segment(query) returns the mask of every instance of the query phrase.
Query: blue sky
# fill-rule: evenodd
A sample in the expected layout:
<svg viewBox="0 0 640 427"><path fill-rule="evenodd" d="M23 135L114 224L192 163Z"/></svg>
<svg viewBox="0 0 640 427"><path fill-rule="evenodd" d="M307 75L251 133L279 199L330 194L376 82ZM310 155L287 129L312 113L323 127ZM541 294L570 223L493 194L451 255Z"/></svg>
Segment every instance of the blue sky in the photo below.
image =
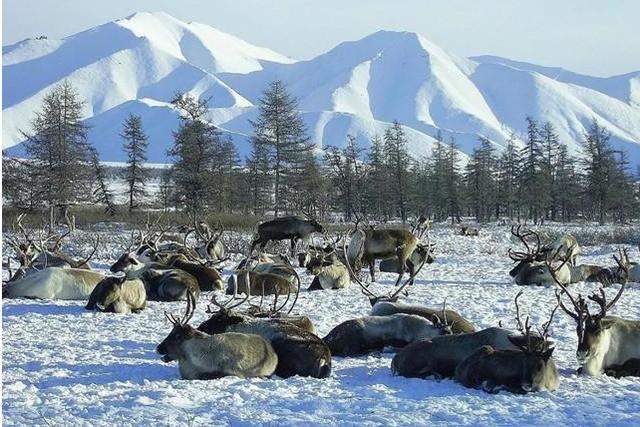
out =
<svg viewBox="0 0 640 427"><path fill-rule="evenodd" d="M299 59L309 58L325 51L342 41L358 39L379 29L416 31L458 56L491 54L548 66L561 66L577 72L604 76L640 70L640 37L638 29L640 0L553 0L441 0L437 1L421 0L394 1L366 0L319 1L297 0L172 0L111 0L104 2L73 0L3 0L3 45L43 34L57 38L139 11L165 11L182 20L203 22L251 42Z"/></svg>

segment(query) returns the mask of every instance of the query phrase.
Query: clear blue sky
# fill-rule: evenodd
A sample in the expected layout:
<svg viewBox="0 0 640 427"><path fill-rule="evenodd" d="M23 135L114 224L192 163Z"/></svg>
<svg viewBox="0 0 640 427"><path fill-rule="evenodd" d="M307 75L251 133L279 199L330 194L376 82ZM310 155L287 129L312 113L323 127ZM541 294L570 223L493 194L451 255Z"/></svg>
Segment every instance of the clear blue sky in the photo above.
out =
<svg viewBox="0 0 640 427"><path fill-rule="evenodd" d="M420 0L396 1L364 0L320 1L298 0L113 0L106 1L75 0L3 0L3 45L42 34L57 38L139 11L165 11L182 20L206 23L255 44L267 47L294 58L305 59L326 51L341 41L358 39L379 29L416 31L458 56L492 54L549 66L560 66L579 72L603 76L640 70L640 0L442 0L438 1Z"/></svg>

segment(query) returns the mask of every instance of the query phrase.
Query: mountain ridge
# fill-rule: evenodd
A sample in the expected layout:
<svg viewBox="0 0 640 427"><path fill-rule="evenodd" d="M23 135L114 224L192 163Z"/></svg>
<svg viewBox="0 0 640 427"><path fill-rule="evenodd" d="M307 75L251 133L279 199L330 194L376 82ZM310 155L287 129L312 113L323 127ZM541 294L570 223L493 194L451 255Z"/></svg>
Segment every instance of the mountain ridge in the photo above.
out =
<svg viewBox="0 0 640 427"><path fill-rule="evenodd" d="M526 116L553 123L572 153L580 150L579 142L593 117L611 130L613 145L627 150L632 163L640 165L640 71L604 78L487 55L464 58L453 56L418 33L382 30L355 41L345 41L313 59L297 61L266 48L258 47L204 24L183 22L163 12L141 12L56 40L25 40L3 47L3 150L22 142L20 130L26 130L45 93L62 80L69 80L87 101L83 114L91 128L89 136L104 161L124 160L119 135L122 120L130 111L141 115L150 140L150 162L167 162L166 153L178 115L169 103L176 90L210 98L208 119L236 141L242 156L248 154L248 136L252 132L248 120L256 116L256 105L267 84L275 78L283 80L297 100L312 141L319 149L326 145L342 145L350 133L363 144L398 119L408 135L409 149L416 158L429 153L438 133L447 141L454 137L463 156L471 153L480 135L488 138L500 149L511 134L523 134Z"/></svg>

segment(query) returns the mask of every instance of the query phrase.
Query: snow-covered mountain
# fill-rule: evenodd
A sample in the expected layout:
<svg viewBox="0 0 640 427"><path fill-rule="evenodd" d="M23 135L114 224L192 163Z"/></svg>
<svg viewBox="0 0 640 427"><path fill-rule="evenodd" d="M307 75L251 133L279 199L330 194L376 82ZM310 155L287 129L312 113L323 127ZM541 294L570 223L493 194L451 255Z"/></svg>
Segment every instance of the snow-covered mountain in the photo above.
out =
<svg viewBox="0 0 640 427"><path fill-rule="evenodd" d="M511 132L524 132L524 119L527 115L554 122L562 139L575 151L592 118L596 118L612 132L614 144L627 150L633 163L640 163L640 72L606 78L589 77L557 68L550 68L488 56L457 58L416 33L381 31L357 41L344 42L326 53L307 61L296 61L265 48L257 47L203 24L182 22L164 13L143 12L58 40L26 40L3 48L3 148L14 146L22 141L20 130L26 130L44 95L56 84L65 79L69 80L87 101L84 113L91 128L90 137L104 160L123 160L119 135L123 119L130 111L141 115L151 142L149 162L163 162L178 118L169 101L176 91L186 91L199 96L211 97L209 119L234 138L242 154L248 153L247 136L251 130L248 119L255 118L257 100L269 82L277 78L283 80L300 102L300 108L313 140L318 146L343 144L348 133L364 142L383 131L395 119L405 127L411 150L416 156L429 152L437 133L456 139L463 153L470 153L480 134L487 137L500 147Z"/></svg>

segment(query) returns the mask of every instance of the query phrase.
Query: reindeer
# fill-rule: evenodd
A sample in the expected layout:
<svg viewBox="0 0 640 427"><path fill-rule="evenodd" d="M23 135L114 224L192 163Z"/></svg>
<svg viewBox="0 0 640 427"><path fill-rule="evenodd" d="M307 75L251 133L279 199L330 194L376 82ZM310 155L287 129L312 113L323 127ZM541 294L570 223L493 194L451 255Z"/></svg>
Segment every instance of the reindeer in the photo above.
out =
<svg viewBox="0 0 640 427"><path fill-rule="evenodd" d="M434 337L429 341L418 341L409 345L403 349L394 357L391 367L394 374L409 377L425 378L432 376L439 378L453 378L457 366L483 346L489 346L495 350L519 350L527 344L541 351L548 350L549 342L543 337L527 334L516 334L506 329L499 327L491 327L477 332ZM519 315L519 309L516 303L517 312Z"/></svg>
<svg viewBox="0 0 640 427"><path fill-rule="evenodd" d="M585 269L583 265L576 268L583 267L581 270L584 275L585 270L591 273L582 280L589 282L598 282L606 286L608 286L615 283L626 284L629 279L631 266L626 249L619 250L619 257L613 256L617 266L617 267L610 268L604 267L590 268Z"/></svg>
<svg viewBox="0 0 640 427"><path fill-rule="evenodd" d="M618 302L627 284L623 283L615 296L609 303L603 287L599 288L598 292L587 297L599 306L600 310L598 314L590 314L587 301L579 294L577 298L572 295L561 281L555 280L561 291L556 290L556 297L562 310L576 322L576 330L578 341L576 357L580 366L578 373L594 376L600 375L604 372L618 377L616 370L630 360L640 358L640 320L629 320L607 315L608 311ZM561 297L566 294L574 309L570 311L563 302ZM556 277L555 270L551 270L552 276Z"/></svg>
<svg viewBox="0 0 640 427"><path fill-rule="evenodd" d="M396 302L403 290L407 296L409 294L404 290L407 285L414 282L413 281L424 265L424 262L413 269L412 273L408 279L400 286L396 286L394 291L391 291L385 295L378 295L373 292L362 282L354 271L350 263L345 239L343 243L343 250L346 266L349 271L352 280L360 287L363 294L368 297L372 308L377 302L384 301Z"/></svg>
<svg viewBox="0 0 640 427"><path fill-rule="evenodd" d="M177 268L187 272L197 279L200 290L204 291L223 290L223 285L222 276L218 270L212 267L209 267L201 263L189 261L184 254L174 254L164 259L164 263L171 267Z"/></svg>
<svg viewBox="0 0 640 427"><path fill-rule="evenodd" d="M140 279L144 282L148 300L157 301L169 301L186 300L188 292L193 293L197 298L200 293L200 289L198 285L198 281L194 276L183 270L175 268L170 268L164 264L150 263L144 263L139 260L130 252L126 252L109 268L112 273L124 272L127 279Z"/></svg>
<svg viewBox="0 0 640 427"><path fill-rule="evenodd" d="M400 313L417 315L427 319L436 324L444 323L450 328L453 334L476 332L474 326L467 320L455 311L446 309L446 298L441 309L433 309L418 305L412 305L388 301L380 301L373 305L370 315L375 316L386 316Z"/></svg>
<svg viewBox="0 0 640 427"><path fill-rule="evenodd" d="M16 280L47 267L69 267L79 269L90 269L89 264L90 259L94 256L99 244L99 236L97 236L92 252L84 259L80 260L76 260L60 251L61 241L70 234L71 228L61 235L56 235L50 232L45 238L39 237L38 241L27 232L22 224L25 214L20 214L12 223L13 236L5 236L5 241L13 250L19 264L19 266L15 273L11 273L11 258L8 259L7 267L10 272L10 276L9 281ZM20 233L22 236L22 241L17 238Z"/></svg>
<svg viewBox="0 0 640 427"><path fill-rule="evenodd" d="M88 310L96 310L105 312L122 313L126 314L139 312L146 307L146 290L143 282L139 279L127 280L125 276L118 277L110 276L103 279L93 290L85 307Z"/></svg>
<svg viewBox="0 0 640 427"><path fill-rule="evenodd" d="M222 240L221 239L224 229L220 221L214 230L204 221L197 222L196 224L194 220L194 227L185 234L184 241L184 246L186 246L188 237L191 232L195 232L202 244L196 248L196 251L200 257L218 263L225 261L229 258L225 257L226 249Z"/></svg>
<svg viewBox="0 0 640 427"><path fill-rule="evenodd" d="M331 352L325 343L313 333L301 328L290 322L288 317L281 318L275 317L285 307L286 301L277 308L275 298L273 307L268 318L257 318L249 315L231 311L248 299L248 294L243 301L233 305L229 305L233 298L224 303L219 303L213 295L212 303L217 309L207 310L212 316L199 326L198 330L214 335L232 332L251 334L257 334L270 342L278 356L278 363L275 373L283 379L295 375L319 378L325 378L329 376L331 371ZM295 300L286 315L289 316L295 304Z"/></svg>
<svg viewBox="0 0 640 427"><path fill-rule="evenodd" d="M336 244L342 238L339 235L335 242L324 247L325 248L310 247L310 252L307 253L309 259L305 264L307 272L315 276L308 290L339 289L345 288L350 285L350 274L345 264L341 261L336 253Z"/></svg>
<svg viewBox="0 0 640 427"><path fill-rule="evenodd" d="M349 263L358 270L360 265L364 264L368 264L372 282L375 282L375 259L386 259L394 256L397 258L398 266L397 272L398 276L395 286L398 286L407 269L413 278L416 266L409 258L417 247L419 242L417 237L410 231L405 229L371 229L359 230L356 225L356 230L352 235L347 252L345 247L345 257Z"/></svg>
<svg viewBox="0 0 640 427"><path fill-rule="evenodd" d="M157 346L157 352L161 355L164 362L178 361L180 374L183 379L214 379L226 376L236 376L241 378L258 377L269 377L274 373L278 362L278 357L270 343L260 336L254 334L236 333L231 332L210 335L187 324L193 315L196 299L190 292L187 299L187 309L185 315L180 319L165 312L165 316L172 323L173 328L169 335Z"/></svg>
<svg viewBox="0 0 640 427"><path fill-rule="evenodd" d="M439 335L450 334L450 330L446 324L434 324L422 317L408 314L395 314L387 316L367 316L346 321L333 328L323 339L334 355L343 357L360 356L375 351L382 351L385 346L403 347L415 341L432 338Z"/></svg>
<svg viewBox="0 0 640 427"><path fill-rule="evenodd" d="M519 252L509 249L509 257L517 264L509 273L518 285L528 285L553 286L554 282L546 262L547 254L541 252L539 234L531 230L521 231L521 225L511 227L511 234L519 238L525 247L527 252ZM571 272L565 261L561 265L555 276L564 284L569 284L571 281ZM532 248L527 240L528 237L534 237L534 245ZM552 259L557 259L558 253L552 255Z"/></svg>
<svg viewBox="0 0 640 427"><path fill-rule="evenodd" d="M262 252L269 241L275 240L279 241L289 239L291 243L291 255L293 256L295 251L295 247L298 240L307 241L313 232L324 233L324 228L314 219L306 220L296 216L287 216L278 218L261 223L258 227L258 235L251 244L251 254L256 245L260 244L260 249Z"/></svg>
<svg viewBox="0 0 640 427"><path fill-rule="evenodd" d="M561 236L552 243L544 245L540 250L541 253L546 255L546 261L552 262L555 261L559 261L565 258L569 259L569 265L576 266L577 262L577 258L581 253L581 248L578 243L576 238L572 235L566 234Z"/></svg>
<svg viewBox="0 0 640 427"><path fill-rule="evenodd" d="M10 281L3 286L3 296L10 298L17 298L21 297L28 298L75 300L85 300L89 297L96 285L104 279L104 275L90 270L70 268L53 267L49 267L44 269L30 274L22 278Z"/></svg>
<svg viewBox="0 0 640 427"><path fill-rule="evenodd" d="M279 274L252 270L240 270L230 277L226 291L227 295L238 293L243 293L249 295L286 295L299 292L299 288L301 283L300 279L296 272L292 269L296 282L292 282L287 278Z"/></svg>
<svg viewBox="0 0 640 427"><path fill-rule="evenodd" d="M455 372L455 379L466 387L473 388L481 388L490 393L505 389L513 393L523 394L547 389L552 391L557 389L559 381L558 374L552 355L555 348L548 344L548 331L558 306L553 309L548 322L543 325L541 334L542 342L531 340L531 329L528 315L523 326L521 321L518 300L522 293L520 290L515 299L517 328L525 337L524 342L516 344L519 349L495 349L488 345L483 346L457 365Z"/></svg>

